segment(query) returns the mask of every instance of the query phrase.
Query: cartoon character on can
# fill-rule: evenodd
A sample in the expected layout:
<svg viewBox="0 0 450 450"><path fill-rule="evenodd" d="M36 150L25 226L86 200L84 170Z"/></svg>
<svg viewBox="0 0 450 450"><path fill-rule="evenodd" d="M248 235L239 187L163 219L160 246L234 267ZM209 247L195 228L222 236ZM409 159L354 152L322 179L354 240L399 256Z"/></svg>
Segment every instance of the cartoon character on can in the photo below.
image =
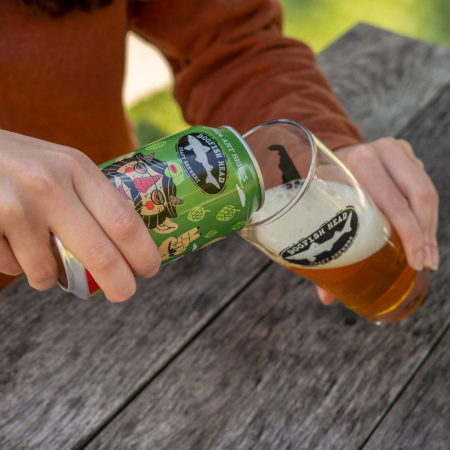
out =
<svg viewBox="0 0 450 450"><path fill-rule="evenodd" d="M183 181L183 174L178 164L169 164L155 158L155 152L148 155L139 154L116 161L102 171L128 201L130 201L135 209L139 214L149 230L153 230L158 233L165 234L175 231L179 226L171 220L178 218L177 207L184 204L183 200L177 198L177 185Z"/></svg>
<svg viewBox="0 0 450 450"><path fill-rule="evenodd" d="M262 204L264 191L259 169L244 139L235 131L227 126L219 129L196 126L99 165L102 172L132 206L142 219L159 251L162 265L179 259L192 252L222 239L238 230ZM52 236L60 258L60 287L84 299L90 298L102 292L101 288L83 264L67 250L57 237Z"/></svg>

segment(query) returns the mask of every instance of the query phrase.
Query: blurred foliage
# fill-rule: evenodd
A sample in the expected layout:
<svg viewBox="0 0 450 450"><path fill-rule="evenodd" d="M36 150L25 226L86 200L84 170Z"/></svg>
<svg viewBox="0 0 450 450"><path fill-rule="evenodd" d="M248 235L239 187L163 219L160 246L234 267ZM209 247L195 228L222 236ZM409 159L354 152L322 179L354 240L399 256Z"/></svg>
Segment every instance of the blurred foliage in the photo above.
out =
<svg viewBox="0 0 450 450"><path fill-rule="evenodd" d="M284 27L285 35L305 42L318 52L335 40L359 22L363 22L415 38L450 46L450 0L281 0L285 13ZM142 100L130 109L129 113L136 126L139 140L143 145L189 127L182 118L179 107L173 99L171 89L167 89Z"/></svg>
<svg viewBox="0 0 450 450"><path fill-rule="evenodd" d="M335 40L358 22L365 22L392 31L420 39L450 46L450 0L281 0L285 13L285 35L302 40L309 44L315 51L319 51Z"/></svg>
<svg viewBox="0 0 450 450"><path fill-rule="evenodd" d="M128 113L135 126L138 139L142 146L144 145L187 128L188 124L183 119L180 108L173 98L172 93L172 89L167 89L145 98L137 103L128 110Z"/></svg>

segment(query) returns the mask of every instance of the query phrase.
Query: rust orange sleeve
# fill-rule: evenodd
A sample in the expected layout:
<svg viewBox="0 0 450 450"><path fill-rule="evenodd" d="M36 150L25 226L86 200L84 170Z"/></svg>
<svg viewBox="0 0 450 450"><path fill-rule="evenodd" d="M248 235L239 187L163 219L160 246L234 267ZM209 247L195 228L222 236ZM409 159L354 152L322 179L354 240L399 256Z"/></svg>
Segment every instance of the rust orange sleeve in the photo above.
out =
<svg viewBox="0 0 450 450"><path fill-rule="evenodd" d="M282 37L282 10L277 0L152 0L148 1L135 1L131 6L131 29L161 49L173 68L176 80L174 94L188 123L212 126L230 125L242 133L263 122L275 119L285 118L301 122L332 149L361 142L362 138L356 126L351 122L316 63L315 58L310 48L303 43Z"/></svg>

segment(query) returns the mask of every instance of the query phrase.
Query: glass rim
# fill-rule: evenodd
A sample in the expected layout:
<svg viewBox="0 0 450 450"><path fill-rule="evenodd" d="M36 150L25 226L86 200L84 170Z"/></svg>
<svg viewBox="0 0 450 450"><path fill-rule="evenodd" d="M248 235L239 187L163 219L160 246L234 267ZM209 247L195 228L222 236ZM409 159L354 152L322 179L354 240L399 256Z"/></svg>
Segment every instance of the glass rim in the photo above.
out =
<svg viewBox="0 0 450 450"><path fill-rule="evenodd" d="M302 130L307 137L310 144L311 154L311 161L308 173L300 189L296 194L293 199L273 215L255 223L249 223L244 226L244 229L249 229L258 228L269 224L280 218L290 211L299 201L309 187L311 183L315 173L317 165L317 157L318 151L316 139L308 129L300 123L287 119L278 119L261 124L251 129L243 135L243 139L266 127L279 124L284 125L289 125Z"/></svg>

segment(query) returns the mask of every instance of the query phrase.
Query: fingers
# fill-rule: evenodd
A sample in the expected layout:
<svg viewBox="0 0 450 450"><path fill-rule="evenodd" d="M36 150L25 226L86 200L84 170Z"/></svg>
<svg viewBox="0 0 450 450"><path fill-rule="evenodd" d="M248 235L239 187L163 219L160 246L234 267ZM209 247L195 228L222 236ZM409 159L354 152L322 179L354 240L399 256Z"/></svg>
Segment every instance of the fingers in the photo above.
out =
<svg viewBox="0 0 450 450"><path fill-rule="evenodd" d="M398 145L404 150L395 153L387 146L378 145L377 142L374 143L380 155L382 163L400 191L407 200L421 230L423 236L424 246L423 250L424 256L424 266L431 269L436 270L439 264L438 248L437 244L436 235L438 220L438 195L431 180L423 169L423 165L417 163L418 159L413 154L412 149L406 141L399 141Z"/></svg>
<svg viewBox="0 0 450 450"><path fill-rule="evenodd" d="M413 163L421 169L424 170L424 165L423 163L420 159L416 157L413 149L411 145L407 141L400 139L398 140L392 140L396 143L399 144L401 148L407 157L410 158Z"/></svg>
<svg viewBox="0 0 450 450"><path fill-rule="evenodd" d="M161 261L165 261L173 255L171 250L174 244L177 240L173 237L167 239L159 246L158 250L160 254L161 258Z"/></svg>
<svg viewBox="0 0 450 450"><path fill-rule="evenodd" d="M334 302L335 298L332 294L320 287L316 285L315 286L316 290L320 300L324 305L328 306L332 304Z"/></svg>
<svg viewBox="0 0 450 450"><path fill-rule="evenodd" d="M422 170L425 175L428 188L431 188L432 193L432 197L431 201L433 205L432 212L429 223L428 232L429 236L428 237L432 244L437 250L438 246L436 236L438 224L438 219L439 197L433 184L427 173L425 172L424 165L421 160L415 157L412 148L408 142L403 140L398 140L400 144L405 151L407 155L410 155L412 161ZM426 195L426 193L422 191L422 195ZM438 260L439 263L439 258L437 254ZM425 242L428 242L427 238Z"/></svg>
<svg viewBox="0 0 450 450"><path fill-rule="evenodd" d="M82 165L77 169L85 172L75 174L75 191L83 204L121 253L135 274L141 277L150 277L156 274L161 262L159 252L144 223L131 204L127 201L104 175L89 161L89 164Z"/></svg>
<svg viewBox="0 0 450 450"><path fill-rule="evenodd" d="M178 244L186 249L190 242L194 241L195 240L201 236L201 234L197 233L199 227L196 227L183 234L178 240Z"/></svg>
<svg viewBox="0 0 450 450"><path fill-rule="evenodd" d="M391 222L399 235L404 247L407 260L409 265L416 270L422 270L424 266L424 237L420 226L404 195L400 191L378 157L375 151L366 146L362 146L362 149L355 153L351 169L355 176L360 180L364 180L363 184L379 208Z"/></svg>
<svg viewBox="0 0 450 450"><path fill-rule="evenodd" d="M160 262L160 257L155 245L140 217L94 164L84 155L76 150L0 130L2 144L0 171L0 270L12 274L24 270L32 287L43 290L51 286L57 281L57 266L50 242L50 232L54 233L93 275L111 301L121 301L130 297L135 291L135 281L133 272L141 276L151 276L156 272Z"/></svg>
<svg viewBox="0 0 450 450"><path fill-rule="evenodd" d="M49 231L44 228L38 230L34 229L27 223L23 223L18 226L7 231L6 236L10 245L14 250L14 258L20 272L25 272L30 286L38 290L43 291L50 288L55 285L58 278L57 264L52 251Z"/></svg>
<svg viewBox="0 0 450 450"><path fill-rule="evenodd" d="M12 276L16 276L24 272L17 260L11 248L7 239L3 237L0 237L0 273Z"/></svg>
<svg viewBox="0 0 450 450"><path fill-rule="evenodd" d="M113 302L121 302L127 300L135 293L136 285L134 276L130 267L119 250L104 232L97 222L86 210L74 193L67 198L65 204L60 206L60 211L51 218L53 226L52 232L56 235L67 249L85 266L105 293L106 297Z"/></svg>

